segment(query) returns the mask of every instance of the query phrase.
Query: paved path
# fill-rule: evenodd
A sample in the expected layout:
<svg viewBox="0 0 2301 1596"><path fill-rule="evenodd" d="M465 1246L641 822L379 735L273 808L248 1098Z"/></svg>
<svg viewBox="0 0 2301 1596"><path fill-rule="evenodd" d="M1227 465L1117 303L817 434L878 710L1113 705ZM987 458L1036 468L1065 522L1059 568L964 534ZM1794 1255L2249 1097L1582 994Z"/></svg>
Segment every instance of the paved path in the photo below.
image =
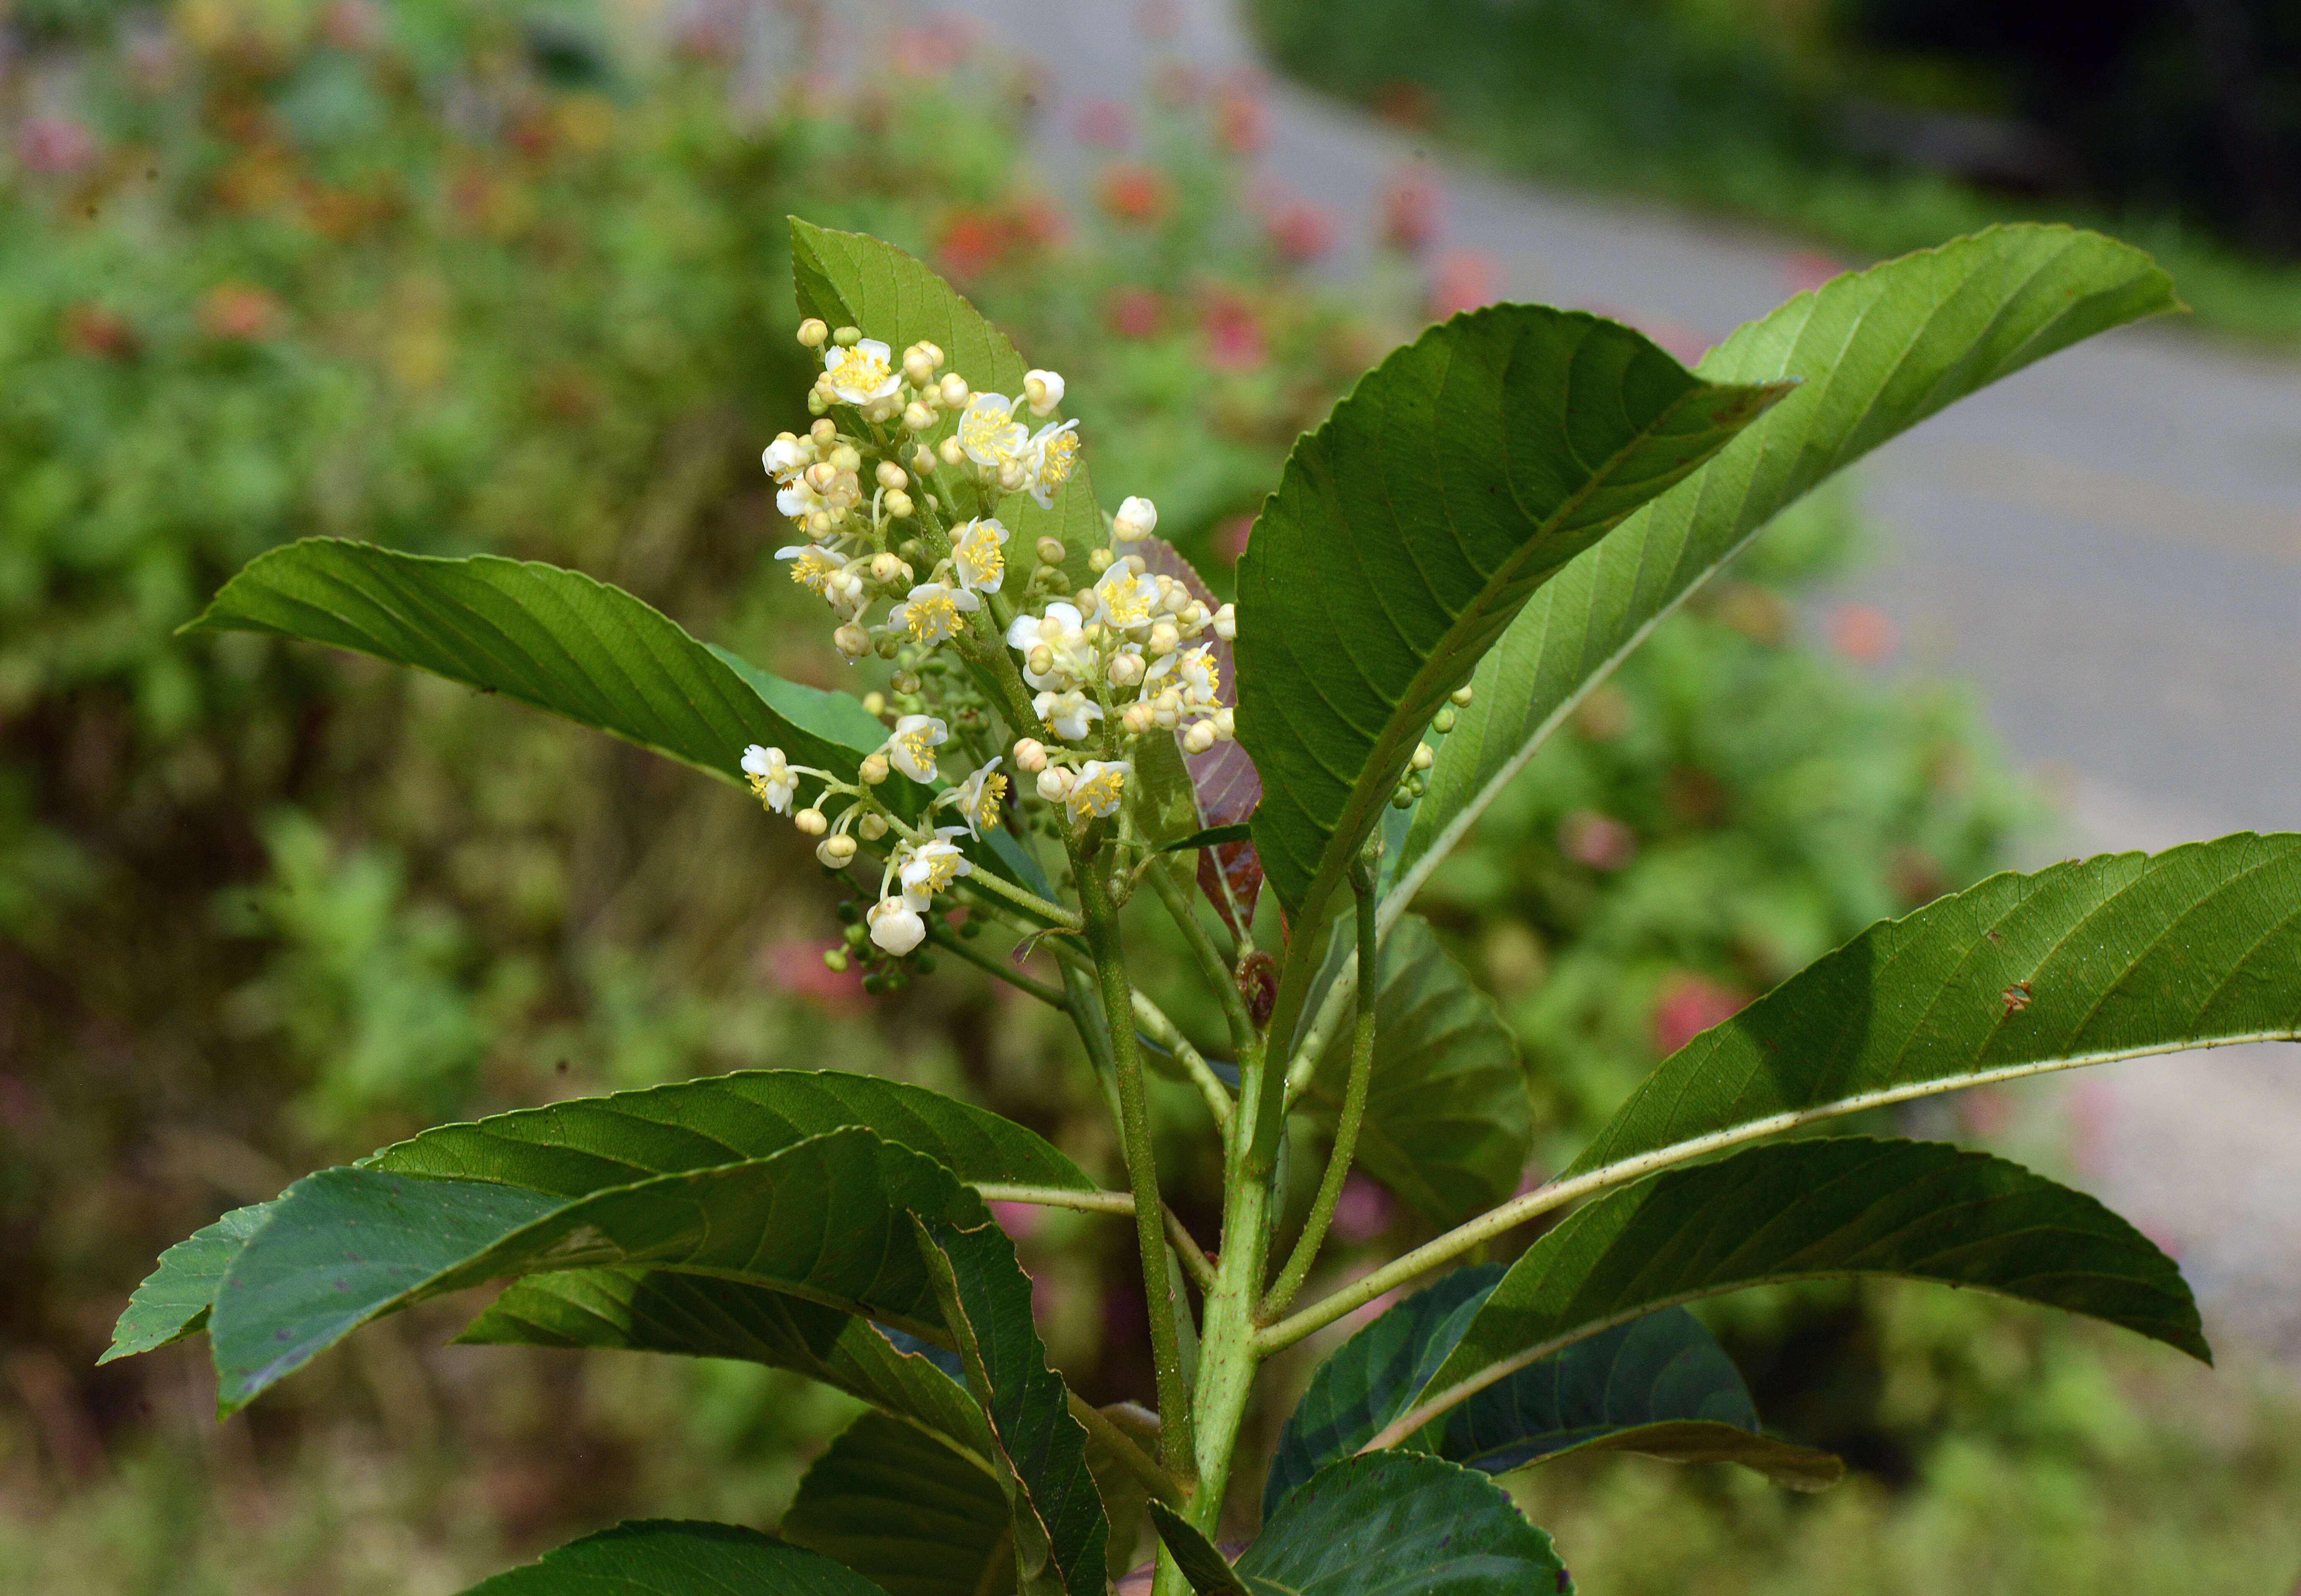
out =
<svg viewBox="0 0 2301 1596"><path fill-rule="evenodd" d="M2012 754L2066 795L2073 834L2046 846L2069 851L2163 845L2238 829L2301 829L2301 366L2223 348L2170 329L2143 327L2093 340L1987 389L1881 450L1864 472L1866 502L1886 528L1886 544L1842 593L1892 617L1903 643L1897 669L1970 683ZM2095 1182L2181 1253L2208 1306L2210 1326L2301 1358L2301 1052L2260 1046L2092 1071L2078 1099ZM1583 198L1434 165L1446 195L1446 246L1490 253L1509 296L1602 309L1696 349L1815 280L1815 257L1799 245L1627 202ZM1225 1L961 0L956 4L1047 63L1043 152L1058 172L1088 158L1074 135L1087 97L1135 101L1152 62L1177 57L1217 73L1252 60ZM1272 87L1268 176L1338 213L1345 239L1366 240L1380 193L1402 168L1434 158L1412 138L1284 85Z"/></svg>

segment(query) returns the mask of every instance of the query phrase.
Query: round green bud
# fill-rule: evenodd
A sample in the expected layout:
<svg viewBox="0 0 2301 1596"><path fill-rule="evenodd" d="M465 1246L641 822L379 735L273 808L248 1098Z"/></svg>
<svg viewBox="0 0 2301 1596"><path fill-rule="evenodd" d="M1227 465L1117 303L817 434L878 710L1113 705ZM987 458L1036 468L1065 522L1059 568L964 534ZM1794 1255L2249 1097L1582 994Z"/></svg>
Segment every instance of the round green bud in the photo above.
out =
<svg viewBox="0 0 2301 1596"><path fill-rule="evenodd" d="M1455 727L1457 716L1453 708L1449 706L1441 707L1433 718L1431 724L1434 731L1443 735L1451 731Z"/></svg>
<svg viewBox="0 0 2301 1596"><path fill-rule="evenodd" d="M823 956L823 961L826 968L833 973L843 973L850 966L848 954L841 948L832 948L825 951Z"/></svg>
<svg viewBox="0 0 2301 1596"><path fill-rule="evenodd" d="M841 347L852 347L861 341L862 334L859 329L851 325L836 328L832 334L832 343Z"/></svg>

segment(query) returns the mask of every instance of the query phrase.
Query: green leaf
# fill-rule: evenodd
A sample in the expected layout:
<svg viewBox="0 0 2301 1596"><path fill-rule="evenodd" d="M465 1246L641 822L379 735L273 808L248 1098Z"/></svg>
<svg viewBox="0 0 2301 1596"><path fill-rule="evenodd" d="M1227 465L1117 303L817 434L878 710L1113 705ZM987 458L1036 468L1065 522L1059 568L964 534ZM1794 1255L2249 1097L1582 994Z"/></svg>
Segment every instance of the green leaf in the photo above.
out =
<svg viewBox="0 0 2301 1596"><path fill-rule="evenodd" d="M791 217L792 271L801 313L819 317L833 326L852 325L899 352L923 339L938 345L948 357L945 371L960 373L974 390L1019 397L1027 363L1004 335L935 272L907 253L869 235L830 230ZM1085 559L1096 548L1109 547L1109 530L1096 499L1088 464L1083 457L1045 510L1025 494L1009 495L1000 505L1000 517L1014 535L1013 547L1026 549L1041 536L1055 536L1071 551L1063 566L1074 589L1093 581ZM945 504L966 503L975 490L946 467L935 474Z"/></svg>
<svg viewBox="0 0 2301 1596"><path fill-rule="evenodd" d="M968 1459L926 1433L881 1414L866 1414L840 1435L804 1475L780 1528L785 1539L845 1565L889 1596L975 1596L1017 1588L1011 1516L999 1481L981 1462Z"/></svg>
<svg viewBox="0 0 2301 1596"><path fill-rule="evenodd" d="M464 1596L884 1596L866 1580L830 1559L746 1528L721 1524L656 1520L626 1523L557 1548L536 1562L492 1577L468 1590Z"/></svg>
<svg viewBox="0 0 2301 1596"><path fill-rule="evenodd" d="M784 682L699 643L662 614L620 589L560 567L484 556L457 560L414 556L348 541L314 538L272 549L244 567L187 630L255 631L318 642L423 670L573 720L741 785L742 751L751 742L781 747L791 762L853 775L860 759L885 740L885 729L849 696Z"/></svg>
<svg viewBox="0 0 2301 1596"><path fill-rule="evenodd" d="M1663 1061L1561 1178L1598 1181L1668 1149L1718 1148L1877 1104L2063 1067L2220 1042L2301 1037L2301 835L2238 835L2152 855L2129 854L2067 862L2031 874L2003 873L1895 922L1878 923Z"/></svg>
<svg viewBox="0 0 2301 1596"><path fill-rule="evenodd" d="M1671 1308L1632 1320L1578 1341L1477 1393L1448 1416L1436 1448L1441 1456L1496 1475L1580 1450L1627 1451L1681 1463L1736 1462L1793 1489L1821 1489L1838 1482L1844 1465L1832 1455L1763 1434L1746 1386L1717 1340L1683 1308Z"/></svg>
<svg viewBox="0 0 2301 1596"><path fill-rule="evenodd" d="M873 1076L831 1071L747 1071L594 1098L577 1099L433 1129L374 1154L363 1164L396 1173L489 1180L572 1197L658 1175L766 1157L832 1129L857 1124L944 1165L963 1181L1092 1191L1095 1185L1076 1164L1038 1135L1010 1120L925 1088Z"/></svg>
<svg viewBox="0 0 2301 1596"><path fill-rule="evenodd" d="M1631 513L1693 471L1786 391L1782 386L1720 387L1695 378L1639 333L1586 313L1502 305L1453 318L1385 359L1291 454L1278 489L1265 504L1237 572L1238 734L1266 789L1251 825L1260 864L1292 917L1290 954L1270 1026L1274 1054L1282 1057L1315 966L1317 932L1349 863L1386 806L1427 723L1544 581ZM1259 1119L1275 1137L1278 1114Z"/></svg>
<svg viewBox="0 0 2301 1596"><path fill-rule="evenodd" d="M1706 380L1752 384L1803 378L1803 387L1751 429L1748 439L1632 516L1566 568L1512 623L1473 678L1474 698L1440 748L1406 842L1393 862L1400 909L1485 807L1588 692L1678 604L1749 542L1774 515L1840 468L1964 396L2104 330L2178 308L2168 278L2138 249L2063 226L2001 226L1833 281L1739 329L1698 365Z"/></svg>
<svg viewBox="0 0 2301 1596"><path fill-rule="evenodd" d="M746 1360L804 1375L937 1433L979 1458L987 1458L992 1444L987 1425L968 1392L926 1356L899 1348L878 1327L850 1314L776 1290L716 1277L646 1269L587 1269L547 1273L515 1281L456 1339L464 1344L515 1344L640 1351Z"/></svg>
<svg viewBox="0 0 2301 1596"><path fill-rule="evenodd" d="M1251 840L1251 828L1248 823L1234 823L1229 824L1205 828L1160 846L1156 852L1179 852Z"/></svg>
<svg viewBox="0 0 2301 1596"><path fill-rule="evenodd" d="M1023 1592L1065 1591L1071 1596L1100 1596L1107 1575L1108 1521L1086 1457L1087 1432L1069 1412L1067 1387L1050 1367L1033 1319L1031 1283L1016 1260L1011 1241L992 1222L964 1229L936 1218L917 1221L918 1243L935 1282L943 1320L958 1347L970 1388L990 1423L997 1449L991 1461L1011 1505L1015 1550Z"/></svg>
<svg viewBox="0 0 2301 1596"><path fill-rule="evenodd" d="M1265 1583L1251 1585L1237 1574L1217 1547L1184 1517L1162 1502L1152 1501L1148 1508L1159 1539L1170 1553L1186 1582L1199 1596L1284 1596L1281 1588Z"/></svg>
<svg viewBox="0 0 2301 1596"><path fill-rule="evenodd" d="M1358 1451L1407 1409L1451 1351L1504 1271L1499 1264L1457 1268L1430 1286L1397 1302L1351 1337L1319 1366L1284 1428L1266 1480L1261 1508L1266 1520L1276 1514L1288 1494L1324 1466Z"/></svg>
<svg viewBox="0 0 2301 1596"><path fill-rule="evenodd" d="M1473 1394L1574 1343L1655 1309L1760 1283L1858 1274L1894 1275L1977 1288L2116 1323L2209 1361L2195 1303L2175 1265L2129 1224L2097 1202L2004 1160L1941 1144L1851 1138L1803 1141L1746 1149L1720 1162L1666 1171L1611 1193L1575 1212L1530 1246L1494 1288L1413 1408L1377 1438L1391 1445Z"/></svg>
<svg viewBox="0 0 2301 1596"><path fill-rule="evenodd" d="M263 1221L268 1204L256 1204L232 1210L163 1252L153 1273L138 1287L116 1324L111 1346L96 1361L100 1364L152 1350L197 1332L205 1326L214 1293L244 1242Z"/></svg>
<svg viewBox="0 0 2301 1596"><path fill-rule="evenodd" d="M1507 1199L1516 1190L1532 1150L1532 1116L1517 1043L1493 1005L1416 916L1396 926L1383 946L1374 1063L1357 1156L1368 1171L1416 1212L1442 1230ZM1326 1050L1302 1100L1302 1109L1330 1130L1340 1113L1349 1065L1351 1031L1343 1027Z"/></svg>
<svg viewBox="0 0 2301 1596"><path fill-rule="evenodd" d="M1152 1499L1146 1484L1103 1439L1090 1431L1086 1457L1110 1527L1105 1558L1106 1573L1115 1581L1136 1566L1147 1506ZM1130 1401L1105 1405L1098 1411L1146 1458L1156 1459L1160 1447L1159 1416Z"/></svg>
<svg viewBox="0 0 2301 1596"><path fill-rule="evenodd" d="M982 1200L936 1162L851 1126L804 1141L769 1157L657 1177L574 1199L513 1186L347 1167L322 1171L289 1188L235 1261L209 1319L222 1411L231 1412L365 1321L431 1296L492 1280L558 1269L643 1266L702 1274L781 1290L907 1328L933 1328L939 1321L933 1292L909 1235L908 1209L971 1224L989 1223Z"/></svg>
<svg viewBox="0 0 2301 1596"><path fill-rule="evenodd" d="M1527 1522L1502 1488L1486 1475L1424 1454L1387 1452L1347 1459L1321 1471L1288 1497L1234 1567L1234 1574L1253 1591L1284 1591L1301 1596L1386 1596L1409 1591L1418 1596L1530 1596L1573 1589L1546 1533Z"/></svg>

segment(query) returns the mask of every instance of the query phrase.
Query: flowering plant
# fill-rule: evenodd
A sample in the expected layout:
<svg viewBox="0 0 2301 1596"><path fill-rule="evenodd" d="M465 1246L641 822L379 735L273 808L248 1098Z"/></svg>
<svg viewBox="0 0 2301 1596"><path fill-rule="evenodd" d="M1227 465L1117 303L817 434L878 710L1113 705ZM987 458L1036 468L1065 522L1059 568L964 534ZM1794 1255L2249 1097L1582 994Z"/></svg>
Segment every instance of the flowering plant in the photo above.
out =
<svg viewBox="0 0 2301 1596"><path fill-rule="evenodd" d="M1837 1460L1762 1430L1743 1382L1685 1303L1750 1285L1826 1275L1895 1274L1979 1288L2105 1319L2204 1358L2198 1312L2172 1261L2101 1205L2003 1160L1934 1143L1786 1133L1877 1105L2065 1066L2210 1042L2301 1036L2301 838L2247 836L2000 877L1869 930L1674 1051L1560 1176L1528 1188L1526 1093L1490 1010L1409 909L1430 873L1526 758L1646 631L1778 513L1851 458L1978 387L2099 330L2171 307L2170 284L2138 251L2066 229L2006 228L1839 280L1737 332L1691 372L1633 330L1586 314L1505 305L1456 317L1391 355L1295 447L1222 604L1165 543L1146 497L1102 513L1063 390L922 265L874 239L793 223L801 342L821 355L810 430L768 444L764 462L801 538L780 555L831 610L836 651L888 673L862 697L795 686L696 639L629 595L548 565L427 559L315 539L256 559L197 623L306 638L410 664L557 713L738 782L799 828L853 895L833 965L865 961L868 990L899 991L945 948L1064 1014L1111 1109L1119 1156L1107 1182L1023 1126L925 1089L839 1072L756 1071L445 1125L229 1215L169 1251L121 1317L111 1357L207 1332L227 1411L239 1408L368 1319L462 1286L510 1281L463 1339L751 1358L838 1386L872 1408L811 1466L776 1537L724 1525L637 1522L575 1542L480 1587L500 1596L640 1579L652 1590L1100 1592L1156 1536L1159 1592L1570 1589L1559 1553L1495 1478L1587 1447L1742 1465L1796 1487L1830 1483ZM1142 1262L1157 1407L1088 1405L1051 1369L995 1200L1129 1220ZM1168 1206L1149 1127L1148 1071L1194 1087L1225 1175L1212 1249ZM1432 1223L1432 1240L1301 1305L1355 1163ZM1234 1489L1257 1377L1273 1356L1385 1301L1317 1370L1252 1497ZM1153 898L1188 946L1228 1047L1137 984L1124 912ZM1538 1217L1555 1221L1510 1263L1465 1261ZM1260 1520L1243 1555L1216 1537Z"/></svg>

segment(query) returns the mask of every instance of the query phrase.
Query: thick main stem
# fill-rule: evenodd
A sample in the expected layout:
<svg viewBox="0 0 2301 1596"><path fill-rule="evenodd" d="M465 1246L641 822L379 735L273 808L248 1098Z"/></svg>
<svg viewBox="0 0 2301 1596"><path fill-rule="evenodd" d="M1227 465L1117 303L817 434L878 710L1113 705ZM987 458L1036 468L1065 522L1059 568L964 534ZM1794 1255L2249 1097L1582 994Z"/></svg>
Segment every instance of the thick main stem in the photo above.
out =
<svg viewBox="0 0 2301 1596"><path fill-rule="evenodd" d="M1120 941L1116 907L1093 860L1079 856L1075 869L1085 916L1085 935L1095 966L1106 1019L1116 1081L1122 1141L1135 1206L1134 1220L1142 1272L1160 1418L1160 1461L1169 1473L1187 1482L1196 1468L1196 1454L1189 1393L1185 1391L1176 1312L1188 1308L1175 1301L1167 1262L1160 1188L1158 1182L1142 1063L1137 1039L1130 984Z"/></svg>

